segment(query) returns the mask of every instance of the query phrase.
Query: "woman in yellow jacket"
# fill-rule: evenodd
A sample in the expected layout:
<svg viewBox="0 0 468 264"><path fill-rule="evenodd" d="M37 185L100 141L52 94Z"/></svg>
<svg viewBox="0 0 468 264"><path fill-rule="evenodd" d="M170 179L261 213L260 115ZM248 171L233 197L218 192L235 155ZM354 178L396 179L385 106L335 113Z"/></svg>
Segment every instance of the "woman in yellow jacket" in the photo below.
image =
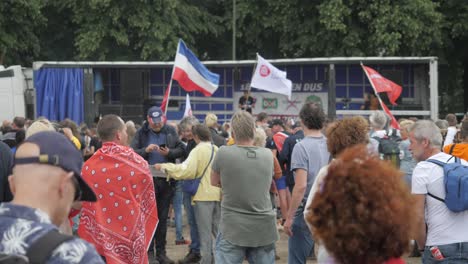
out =
<svg viewBox="0 0 468 264"><path fill-rule="evenodd" d="M220 216L220 211L221 189L211 185L211 164L215 156L218 149L215 145L211 143L211 134L209 129L204 125L199 124L192 127L192 134L197 145L190 153L188 157L183 163L179 164L166 163L153 165L156 169L165 171L167 176L176 180L186 180L190 179L201 178L196 194L192 198L200 240L201 264L210 264L213 262L212 255L212 238L217 236Z"/></svg>

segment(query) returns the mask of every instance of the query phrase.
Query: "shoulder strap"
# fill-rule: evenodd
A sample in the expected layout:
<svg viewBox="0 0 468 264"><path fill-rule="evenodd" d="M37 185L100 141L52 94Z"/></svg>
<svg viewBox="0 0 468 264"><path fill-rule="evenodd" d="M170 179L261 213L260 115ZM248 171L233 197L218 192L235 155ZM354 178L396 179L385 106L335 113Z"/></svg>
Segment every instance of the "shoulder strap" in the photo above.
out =
<svg viewBox="0 0 468 264"><path fill-rule="evenodd" d="M443 167L446 163L433 159L429 159L425 161L427 161L438 165ZM427 193L429 196L433 198L442 202L445 202L445 200L430 193ZM455 162L460 163L459 159L456 156L455 158ZM447 162L452 158L455 156L451 156L447 161Z"/></svg>
<svg viewBox="0 0 468 264"><path fill-rule="evenodd" d="M445 202L445 200L440 198L441 197L438 197L430 193L427 193L429 196L433 198L442 202Z"/></svg>
<svg viewBox="0 0 468 264"><path fill-rule="evenodd" d="M446 163L433 159L429 159L425 161L430 162L438 165L442 167L446 165Z"/></svg>
<svg viewBox="0 0 468 264"><path fill-rule="evenodd" d="M70 240L74 238L73 236L65 235L60 233L55 229L50 231L41 237L30 246L26 253L26 255L31 263L35 263L39 264L41 263L45 263L55 249L64 242Z"/></svg>
<svg viewBox="0 0 468 264"><path fill-rule="evenodd" d="M214 153L214 147L212 142L211 145L212 149L210 159L208 163L200 177L203 177L212 160Z"/></svg>
<svg viewBox="0 0 468 264"><path fill-rule="evenodd" d="M454 144L451 145L453 146L451 146L448 154L451 155L452 155L453 150L456 144L455 142Z"/></svg>

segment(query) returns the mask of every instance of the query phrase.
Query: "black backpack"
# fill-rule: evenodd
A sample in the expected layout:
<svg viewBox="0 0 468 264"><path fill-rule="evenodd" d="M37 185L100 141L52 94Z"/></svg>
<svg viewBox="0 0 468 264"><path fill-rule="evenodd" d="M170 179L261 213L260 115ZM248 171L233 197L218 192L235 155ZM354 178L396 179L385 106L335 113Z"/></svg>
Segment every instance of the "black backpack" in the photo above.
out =
<svg viewBox="0 0 468 264"><path fill-rule="evenodd" d="M400 168L400 161L401 163L400 153L401 151L399 145L401 141L401 139L397 134L397 133L396 129L392 129L392 132L390 136L388 130L386 134L387 135L382 138L376 137L372 137L379 142L378 150L382 160L389 160L396 168Z"/></svg>
<svg viewBox="0 0 468 264"><path fill-rule="evenodd" d="M13 255L2 253L0 253L0 264L41 264L46 263L53 251L60 245L65 242L74 238L73 236L65 235L60 233L56 230L51 230L41 237L30 246L26 253L26 256L20 255Z"/></svg>

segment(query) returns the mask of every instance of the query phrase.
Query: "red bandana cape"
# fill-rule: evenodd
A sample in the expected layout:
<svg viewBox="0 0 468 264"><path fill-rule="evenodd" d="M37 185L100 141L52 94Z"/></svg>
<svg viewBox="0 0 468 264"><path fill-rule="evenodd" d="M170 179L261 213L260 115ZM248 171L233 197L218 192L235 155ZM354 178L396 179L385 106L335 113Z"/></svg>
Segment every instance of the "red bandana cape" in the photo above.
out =
<svg viewBox="0 0 468 264"><path fill-rule="evenodd" d="M157 226L158 222L157 210L153 180L147 162L130 148L112 143L105 143L84 165L82 171L83 178L95 192L98 199L96 203L84 202L83 204L78 232L79 236L94 245L100 255L105 256L107 263L148 263L147 251Z"/></svg>

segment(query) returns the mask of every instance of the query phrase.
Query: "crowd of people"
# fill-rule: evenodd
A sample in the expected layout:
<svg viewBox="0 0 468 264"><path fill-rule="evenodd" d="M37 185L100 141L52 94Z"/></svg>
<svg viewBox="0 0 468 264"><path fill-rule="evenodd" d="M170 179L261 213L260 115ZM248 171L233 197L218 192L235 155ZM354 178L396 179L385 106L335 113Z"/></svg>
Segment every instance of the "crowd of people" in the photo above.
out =
<svg viewBox="0 0 468 264"><path fill-rule="evenodd" d="M276 246L281 231L289 236L287 263L294 264L316 258L319 263L380 263L391 264L404 263L403 255L422 256L422 263L468 263L468 212L464 210L454 211L447 203L448 193L446 163L468 164L468 117L459 123L455 115L449 113L444 120L419 120L412 118L399 120L400 129L390 128L388 118L383 111L374 111L369 117L355 116L329 121L319 105L307 102L299 111L297 119L271 119L266 112L253 116L248 106L234 113L230 121L220 125L216 114L208 113L203 121L189 115L178 122L167 122L165 114L157 105L148 109L145 121L140 125L130 121L125 122L118 115L105 115L90 126L76 124L70 120L55 122L42 117L32 121L19 116L2 123L0 149L0 262L33 260L37 263L146 263L150 261L162 264L176 263L166 253L168 226L175 222L175 245L188 245L187 254L177 263L242 263L245 259L250 263L274 263L279 259ZM190 237L184 238L182 219L185 210ZM253 105L247 92L241 105ZM463 185L459 185L459 192L465 191Z"/></svg>

